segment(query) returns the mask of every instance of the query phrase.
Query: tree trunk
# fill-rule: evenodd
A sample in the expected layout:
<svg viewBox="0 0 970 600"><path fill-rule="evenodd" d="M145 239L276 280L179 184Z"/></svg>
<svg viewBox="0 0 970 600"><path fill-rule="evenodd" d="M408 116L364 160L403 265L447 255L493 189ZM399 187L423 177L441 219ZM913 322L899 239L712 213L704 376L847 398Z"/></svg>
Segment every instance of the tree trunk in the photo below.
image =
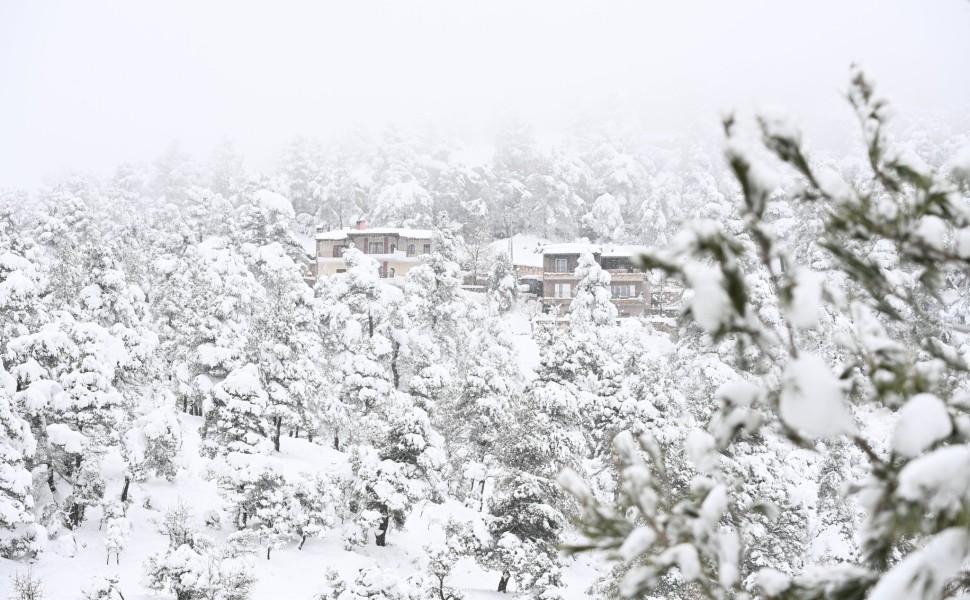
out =
<svg viewBox="0 0 970 600"><path fill-rule="evenodd" d="M275 417L275 433L273 437L274 450L278 452L280 451L280 439L281 433L282 417Z"/></svg>
<svg viewBox="0 0 970 600"><path fill-rule="evenodd" d="M501 577L499 582L497 591L503 593L507 593L507 588L508 582L510 578L510 574L508 570L504 570Z"/></svg>
<svg viewBox="0 0 970 600"><path fill-rule="evenodd" d="M340 445L339 434L335 431L333 441L335 450L340 451Z"/></svg>
<svg viewBox="0 0 970 600"><path fill-rule="evenodd" d="M270 560L271 547L267 547L267 552L266 556L267 560Z"/></svg>
<svg viewBox="0 0 970 600"><path fill-rule="evenodd" d="M484 492L486 480L482 479L480 487L480 512L484 512Z"/></svg>
<svg viewBox="0 0 970 600"><path fill-rule="evenodd" d="M389 528L389 516L385 511L383 518L381 522L380 528L375 536L376 538L376 545L380 547L386 546L386 538L387 532Z"/></svg>
<svg viewBox="0 0 970 600"><path fill-rule="evenodd" d="M126 476L124 482L124 484L121 496L121 502L123 503L127 501L128 499L129 488L131 480L130 477Z"/></svg>
<svg viewBox="0 0 970 600"><path fill-rule="evenodd" d="M392 351L391 368L394 388L399 390L399 374L397 366L397 361L399 353L399 345L396 341L392 341Z"/></svg>
<svg viewBox="0 0 970 600"><path fill-rule="evenodd" d="M302 550L303 547L307 539L307 537L305 534L302 538L300 543L298 547L298 550Z"/></svg>
<svg viewBox="0 0 970 600"><path fill-rule="evenodd" d="M57 497L56 496L57 491L54 477L55 473L54 468L52 463L48 463L48 475L47 480L48 486L51 492L53 497Z"/></svg>
<svg viewBox="0 0 970 600"><path fill-rule="evenodd" d="M69 512L69 528L73 530L80 526L80 525L83 520L83 508L78 502L72 502Z"/></svg>

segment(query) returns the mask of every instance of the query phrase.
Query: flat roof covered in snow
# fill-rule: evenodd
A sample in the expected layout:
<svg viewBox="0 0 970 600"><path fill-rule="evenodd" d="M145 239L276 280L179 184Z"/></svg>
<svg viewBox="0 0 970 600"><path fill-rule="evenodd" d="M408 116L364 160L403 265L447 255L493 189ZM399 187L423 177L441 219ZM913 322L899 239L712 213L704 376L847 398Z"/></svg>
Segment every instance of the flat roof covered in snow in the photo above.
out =
<svg viewBox="0 0 970 600"><path fill-rule="evenodd" d="M563 243L549 244L542 247L541 251L543 255L562 254L583 254L587 252L609 257L633 257L644 253L647 249L645 246L633 245L597 244L579 242Z"/></svg>
<svg viewBox="0 0 970 600"><path fill-rule="evenodd" d="M340 230L336 230L320 233L316 235L316 240L343 240L348 238L350 234L361 235L373 234L376 235L396 235L407 238L427 239L431 240L433 230L401 228L386 227L384 228L371 228L363 229L349 228Z"/></svg>
<svg viewBox="0 0 970 600"><path fill-rule="evenodd" d="M517 234L512 237L512 261L515 266L542 267L542 256L541 249L543 245L549 243L545 239L529 235ZM510 238L504 238L491 242L489 245L490 250L497 253L509 254Z"/></svg>

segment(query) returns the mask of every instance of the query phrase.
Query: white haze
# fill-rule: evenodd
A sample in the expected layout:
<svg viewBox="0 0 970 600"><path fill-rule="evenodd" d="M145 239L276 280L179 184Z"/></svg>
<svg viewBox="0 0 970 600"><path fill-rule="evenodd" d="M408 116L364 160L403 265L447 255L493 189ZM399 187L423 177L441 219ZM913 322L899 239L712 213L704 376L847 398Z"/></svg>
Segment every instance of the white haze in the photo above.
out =
<svg viewBox="0 0 970 600"><path fill-rule="evenodd" d="M224 135L235 139L251 167L270 168L281 146L296 133L322 137L360 122L377 128L386 122L443 124L486 146L497 121L511 112L534 124L542 137L552 138L582 113L596 118L616 111L639 118L649 131L675 137L690 125L713 126L721 111L779 105L800 116L808 131L824 138L845 112L843 97L850 63L860 62L894 103L904 109L953 113L970 107L970 3L965 0L916 1L716 2L370 2L333 4L282 2L30 2L0 1L0 186L35 186L52 168L109 172L118 162L150 160L174 140L200 158Z"/></svg>

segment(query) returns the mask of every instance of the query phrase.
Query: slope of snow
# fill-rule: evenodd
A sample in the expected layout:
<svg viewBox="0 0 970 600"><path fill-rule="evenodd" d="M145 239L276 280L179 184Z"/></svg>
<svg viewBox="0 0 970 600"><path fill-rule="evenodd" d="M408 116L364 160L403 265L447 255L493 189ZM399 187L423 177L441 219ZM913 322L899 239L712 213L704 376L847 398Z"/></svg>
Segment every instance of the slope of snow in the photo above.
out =
<svg viewBox="0 0 970 600"><path fill-rule="evenodd" d="M513 344L519 355L519 364L523 374L528 380L534 379L536 370L539 365L539 349L532 335L532 324L528 315L522 311L521 306L517 306L508 316L509 331L513 334Z"/></svg>

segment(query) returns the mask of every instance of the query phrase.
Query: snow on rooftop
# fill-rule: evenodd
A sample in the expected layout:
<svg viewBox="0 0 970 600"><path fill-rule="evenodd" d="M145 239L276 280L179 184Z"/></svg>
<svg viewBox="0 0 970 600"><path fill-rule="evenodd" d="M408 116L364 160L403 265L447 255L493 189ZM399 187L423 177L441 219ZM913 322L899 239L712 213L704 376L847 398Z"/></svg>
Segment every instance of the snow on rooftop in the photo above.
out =
<svg viewBox="0 0 970 600"><path fill-rule="evenodd" d="M428 239L432 238L432 230L388 227L382 228L368 228L364 229L348 228L320 233L316 235L316 240L342 240L347 239L349 235L353 234L362 235L396 235L407 238Z"/></svg>
<svg viewBox="0 0 970 600"><path fill-rule="evenodd" d="M633 257L644 253L648 249L644 246L634 245L600 244L595 244L584 242L573 242L571 243L558 243L545 245L541 249L541 254L582 254L589 252L603 256L616 257Z"/></svg>
<svg viewBox="0 0 970 600"><path fill-rule="evenodd" d="M588 252L597 253L601 253L601 245L584 242L573 242L571 243L555 243L546 245L541 248L542 254L583 254Z"/></svg>
<svg viewBox="0 0 970 600"><path fill-rule="evenodd" d="M511 238L512 244L512 264L519 266L542 267L542 255L541 248L550 242L537 236L517 234ZM495 254L501 253L508 254L510 238L505 238L489 243L489 250Z"/></svg>
<svg viewBox="0 0 970 600"><path fill-rule="evenodd" d="M646 252L647 248L646 246L634 245L603 245L602 256L621 257L631 257L638 256Z"/></svg>
<svg viewBox="0 0 970 600"><path fill-rule="evenodd" d="M335 230L317 234L316 237L317 240L342 240L347 238L347 232L350 230Z"/></svg>

